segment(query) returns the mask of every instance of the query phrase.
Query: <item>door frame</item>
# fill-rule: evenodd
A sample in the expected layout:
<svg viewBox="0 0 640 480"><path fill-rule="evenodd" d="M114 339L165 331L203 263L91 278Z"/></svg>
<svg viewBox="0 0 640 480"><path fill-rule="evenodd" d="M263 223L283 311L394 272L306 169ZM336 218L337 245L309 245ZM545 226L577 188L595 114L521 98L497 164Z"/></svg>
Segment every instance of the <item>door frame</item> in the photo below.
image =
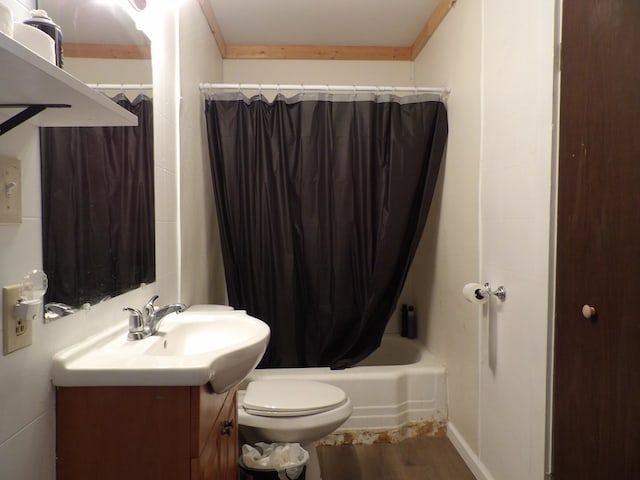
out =
<svg viewBox="0 0 640 480"><path fill-rule="evenodd" d="M553 116L554 122L552 130L551 186L550 231L549 265L548 318L546 397L545 448L545 479L552 478L553 458L553 422L554 370L555 325L556 309L556 279L557 257L557 230L558 208L558 183L560 128L561 62L563 6L563 0L555 0L554 52L553 105Z"/></svg>

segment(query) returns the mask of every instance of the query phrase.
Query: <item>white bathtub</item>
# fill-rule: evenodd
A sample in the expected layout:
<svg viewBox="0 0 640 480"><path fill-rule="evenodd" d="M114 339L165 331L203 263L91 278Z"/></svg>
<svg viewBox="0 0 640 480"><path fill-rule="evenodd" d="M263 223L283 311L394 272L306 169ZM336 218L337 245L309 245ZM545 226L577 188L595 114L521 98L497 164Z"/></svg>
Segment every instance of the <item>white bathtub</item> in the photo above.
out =
<svg viewBox="0 0 640 480"><path fill-rule="evenodd" d="M382 432L393 433L408 425L434 427L441 430L447 419L446 381L445 368L418 341L406 339L394 334L386 334L383 339L381 347L357 366L343 370L331 370L327 368L303 368L261 369L252 372L241 388L249 381L260 379L298 378L326 382L342 388L350 398L353 404L353 413L349 420L338 430L337 434L344 434L348 432Z"/></svg>

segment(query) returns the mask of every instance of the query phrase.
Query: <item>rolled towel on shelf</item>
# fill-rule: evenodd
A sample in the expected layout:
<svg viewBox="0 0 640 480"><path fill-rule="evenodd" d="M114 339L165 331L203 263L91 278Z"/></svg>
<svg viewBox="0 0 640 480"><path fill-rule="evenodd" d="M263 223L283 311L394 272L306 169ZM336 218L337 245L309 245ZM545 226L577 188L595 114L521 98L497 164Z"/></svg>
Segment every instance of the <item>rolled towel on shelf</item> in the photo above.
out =
<svg viewBox="0 0 640 480"><path fill-rule="evenodd" d="M10 37L13 37L14 29L13 13L10 7L4 3L0 1L0 32Z"/></svg>
<svg viewBox="0 0 640 480"><path fill-rule="evenodd" d="M14 39L49 62L55 64L56 60L55 53L55 43L52 38L42 31L32 26L20 23L14 23Z"/></svg>

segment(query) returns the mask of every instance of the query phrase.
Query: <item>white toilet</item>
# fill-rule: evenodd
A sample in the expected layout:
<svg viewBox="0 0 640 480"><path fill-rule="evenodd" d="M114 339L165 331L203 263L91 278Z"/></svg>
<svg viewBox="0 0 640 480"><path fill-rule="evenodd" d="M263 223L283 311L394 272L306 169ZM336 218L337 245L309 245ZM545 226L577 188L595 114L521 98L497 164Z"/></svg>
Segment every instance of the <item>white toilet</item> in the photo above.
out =
<svg viewBox="0 0 640 480"><path fill-rule="evenodd" d="M268 443L280 442L299 443L309 452L306 474L306 480L321 480L319 463L314 442L333 432L348 419L352 411L352 403L343 390L332 385L320 382L300 380L258 380L249 383L246 390L239 392L238 403L238 419L241 441L250 444L262 441Z"/></svg>

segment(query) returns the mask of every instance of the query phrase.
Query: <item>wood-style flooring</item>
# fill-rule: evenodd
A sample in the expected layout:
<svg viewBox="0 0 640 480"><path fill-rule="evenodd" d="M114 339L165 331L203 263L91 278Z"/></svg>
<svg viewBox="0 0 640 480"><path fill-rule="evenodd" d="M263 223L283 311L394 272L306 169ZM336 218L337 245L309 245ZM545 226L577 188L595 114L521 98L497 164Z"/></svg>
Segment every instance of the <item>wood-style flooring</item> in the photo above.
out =
<svg viewBox="0 0 640 480"><path fill-rule="evenodd" d="M395 444L328 446L318 447L318 454L322 472L323 480L475 480L474 476L468 468L451 443L446 437L422 437L405 440Z"/></svg>

